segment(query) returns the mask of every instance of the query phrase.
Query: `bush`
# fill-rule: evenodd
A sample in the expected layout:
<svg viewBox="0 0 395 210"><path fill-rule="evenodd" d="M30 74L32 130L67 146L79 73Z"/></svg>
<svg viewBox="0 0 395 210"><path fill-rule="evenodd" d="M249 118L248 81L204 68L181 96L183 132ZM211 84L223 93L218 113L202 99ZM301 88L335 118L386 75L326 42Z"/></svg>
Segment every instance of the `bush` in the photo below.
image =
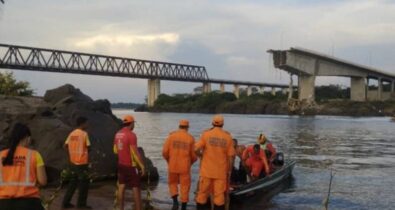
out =
<svg viewBox="0 0 395 210"><path fill-rule="evenodd" d="M12 72L8 72L2 73L0 71L0 94L2 95L17 96L32 96L35 92L30 88L30 84L28 82L24 81L16 81Z"/></svg>

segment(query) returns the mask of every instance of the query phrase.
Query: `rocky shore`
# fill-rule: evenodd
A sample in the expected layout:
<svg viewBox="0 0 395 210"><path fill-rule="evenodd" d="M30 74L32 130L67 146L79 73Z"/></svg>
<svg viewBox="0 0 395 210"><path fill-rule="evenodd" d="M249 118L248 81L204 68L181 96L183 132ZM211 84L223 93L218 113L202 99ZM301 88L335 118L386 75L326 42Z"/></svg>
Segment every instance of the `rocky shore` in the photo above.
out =
<svg viewBox="0 0 395 210"><path fill-rule="evenodd" d="M45 162L49 180L53 182L57 180L61 171L68 166L68 154L63 148L64 141L69 133L73 130L76 118L82 116L88 118L88 131L92 145L89 157L91 165L93 177L96 179L102 179L110 177L115 177L116 169L116 156L112 153L114 134L121 128L121 122L116 116L112 114L110 103L106 100L93 100L71 85L65 85L58 88L47 91L44 97L16 97L0 96L0 149L6 148L7 142L7 137L15 122L22 122L28 125L32 132L33 143L32 147L40 152ZM158 180L156 168L151 164L151 174L154 174L151 179ZM147 163L151 161L147 159Z"/></svg>

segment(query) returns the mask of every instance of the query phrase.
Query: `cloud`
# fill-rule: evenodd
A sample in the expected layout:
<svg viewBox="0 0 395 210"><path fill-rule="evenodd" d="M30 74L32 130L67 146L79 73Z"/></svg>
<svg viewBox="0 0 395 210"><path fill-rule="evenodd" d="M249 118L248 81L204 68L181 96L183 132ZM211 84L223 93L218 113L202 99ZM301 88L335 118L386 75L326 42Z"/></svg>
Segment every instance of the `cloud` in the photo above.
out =
<svg viewBox="0 0 395 210"><path fill-rule="evenodd" d="M79 48L90 48L94 47L98 45L104 45L117 46L119 45L129 47L133 45L140 44L146 44L154 42L163 42L169 44L176 44L179 40L179 35L175 33L164 33L162 34L158 34L136 35L128 35L124 34L122 35L96 35L91 37L85 38L79 39L81 40L76 40L74 45Z"/></svg>
<svg viewBox="0 0 395 210"><path fill-rule="evenodd" d="M115 2L102 0L96 0L94 5L91 1L44 0L34 1L20 1L6 1L0 21L0 42L85 52L143 59L168 61L206 66L209 76L213 78L267 82L288 83L288 76L280 70L274 70L266 50L272 48L277 49L298 46L330 54L333 50L335 56L358 63L370 65L394 73L394 60L390 58L394 54L395 38L395 5L393 1L381 0L335 0L331 1L317 0L286 0L282 1L260 0L222 0L214 1L202 0L136 1L122 0ZM96 98L107 97L115 101L143 101L146 94L146 84L145 80L101 77L100 83L107 86L97 85L98 79L92 76L68 75L56 75L35 72L29 73L23 72L15 74L20 78L29 80L41 94L44 90L68 82L74 82ZM162 90L167 94L182 91L184 87L195 86L201 84L164 82ZM347 80L337 78L323 79L320 84L339 82L343 84ZM51 82L42 82L42 76L33 76L38 74L47 76ZM118 89L127 90L121 94L107 94L113 92L117 93Z"/></svg>

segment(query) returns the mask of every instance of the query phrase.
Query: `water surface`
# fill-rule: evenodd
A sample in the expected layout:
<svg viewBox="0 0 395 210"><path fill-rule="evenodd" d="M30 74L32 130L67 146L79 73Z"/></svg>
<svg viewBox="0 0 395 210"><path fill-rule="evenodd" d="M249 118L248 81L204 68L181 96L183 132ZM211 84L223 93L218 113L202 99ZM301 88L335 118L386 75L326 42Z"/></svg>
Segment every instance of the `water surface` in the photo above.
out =
<svg viewBox="0 0 395 210"><path fill-rule="evenodd" d="M253 115L225 115L225 128L242 144L253 144L259 132L265 133L278 149L286 154L286 157L296 160L296 165L291 182L280 192L273 196L259 197L241 206L234 207L234 209L248 209L252 210L265 209L322 209L322 202L327 193L331 168L335 171L330 202L330 209L395 209L395 197L393 187L395 183L395 142L394 129L395 123L390 121L390 118L360 118L321 116L312 117ZM161 155L162 145L169 132L177 128L179 119L184 118L190 120L190 131L197 140L202 131L210 127L212 115L202 114L154 113L133 113L137 122L135 131L138 137L138 144L145 148L146 153L158 168L161 176L160 181L157 186L152 192L155 207L162 209L170 209L167 187L167 166ZM191 195L191 200L193 199L198 175L197 163L192 168L193 180ZM123 110L115 110L114 114L120 117L131 112Z"/></svg>

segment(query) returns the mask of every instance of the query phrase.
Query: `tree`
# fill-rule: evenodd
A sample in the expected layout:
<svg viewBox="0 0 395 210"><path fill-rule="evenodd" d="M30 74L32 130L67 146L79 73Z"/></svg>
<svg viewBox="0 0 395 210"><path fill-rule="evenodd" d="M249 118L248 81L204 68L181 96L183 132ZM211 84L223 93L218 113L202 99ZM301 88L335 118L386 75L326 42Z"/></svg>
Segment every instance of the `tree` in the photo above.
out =
<svg viewBox="0 0 395 210"><path fill-rule="evenodd" d="M2 73L0 71L0 95L19 96L32 96L35 92L30 88L30 84L26 81L16 81L12 72L8 72Z"/></svg>

